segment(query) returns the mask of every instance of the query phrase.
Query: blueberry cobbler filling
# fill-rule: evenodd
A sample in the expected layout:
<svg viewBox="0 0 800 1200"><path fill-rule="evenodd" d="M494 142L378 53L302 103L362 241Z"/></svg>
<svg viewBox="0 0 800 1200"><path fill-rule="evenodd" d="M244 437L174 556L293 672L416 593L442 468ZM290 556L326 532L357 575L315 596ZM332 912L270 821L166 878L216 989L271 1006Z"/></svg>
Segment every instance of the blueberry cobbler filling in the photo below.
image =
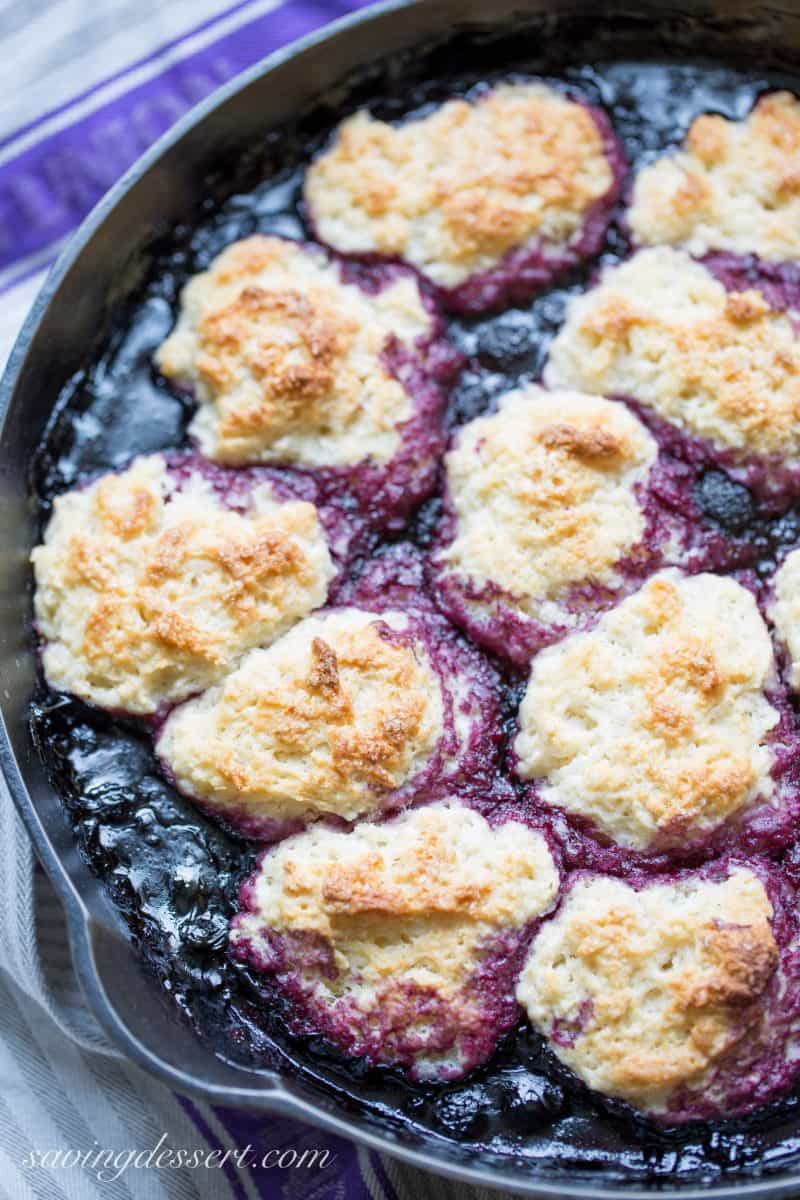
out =
<svg viewBox="0 0 800 1200"><path fill-rule="evenodd" d="M65 391L32 472L43 532L33 556L41 683L32 734L73 820L81 850L107 883L150 967L201 1038L243 1069L290 1071L325 1098L530 1165L609 1166L635 1180L781 1165L792 1153L800 1036L800 932L797 907L800 798L800 418L800 253L788 233L796 202L770 146L795 134L797 102L738 72L689 64L617 64L493 76L476 50L463 80L409 87L389 75L333 121L329 109L275 140L192 224L155 249L149 277L97 361ZM725 208L741 166L764 173L773 200Z"/></svg>

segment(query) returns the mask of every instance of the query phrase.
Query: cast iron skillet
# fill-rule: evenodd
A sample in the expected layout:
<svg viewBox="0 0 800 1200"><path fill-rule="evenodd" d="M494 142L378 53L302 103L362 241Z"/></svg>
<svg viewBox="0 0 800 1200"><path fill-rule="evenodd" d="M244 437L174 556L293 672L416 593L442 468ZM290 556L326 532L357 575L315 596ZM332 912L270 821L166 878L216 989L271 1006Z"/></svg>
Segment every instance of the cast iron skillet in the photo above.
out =
<svg viewBox="0 0 800 1200"><path fill-rule="evenodd" d="M292 1115L454 1179L542 1196L651 1196L654 1190L680 1192L682 1196L784 1196L800 1189L800 1102L796 1098L770 1115L771 1129L745 1123L716 1147L728 1158L726 1169L712 1171L714 1134L705 1136L705 1157L695 1169L668 1174L669 1139L658 1141L659 1168L631 1175L592 1165L595 1131L585 1114L563 1124L561 1148L530 1157L460 1145L388 1104L347 1104L319 1071L249 1070L220 1058L168 1004L158 979L141 967L141 957L106 890L77 849L70 822L31 737L30 710L37 683L30 624L29 550L39 535L30 486L30 465L53 416L55 399L97 354L152 266L168 232L195 219L201 199L234 191L241 178L239 166L270 129L280 132L324 97L330 121L345 94L376 94L390 77L395 95L405 82L396 73L426 61L448 71L466 42L495 62L500 41L525 49L529 61L557 46L565 62L624 56L707 56L800 88L800 0L759 7L733 0L681 0L680 8L644 0L634 4L596 0L589 15L585 4L562 0L493 0L490 14L483 0L409 0L387 4L344 21L272 57L201 105L153 148L102 201L63 253L22 331L0 390L0 762L20 813L66 910L74 960L91 1008L110 1037L129 1057L173 1087L212 1102ZM648 1134L621 1123L617 1137L637 1142L640 1164Z"/></svg>

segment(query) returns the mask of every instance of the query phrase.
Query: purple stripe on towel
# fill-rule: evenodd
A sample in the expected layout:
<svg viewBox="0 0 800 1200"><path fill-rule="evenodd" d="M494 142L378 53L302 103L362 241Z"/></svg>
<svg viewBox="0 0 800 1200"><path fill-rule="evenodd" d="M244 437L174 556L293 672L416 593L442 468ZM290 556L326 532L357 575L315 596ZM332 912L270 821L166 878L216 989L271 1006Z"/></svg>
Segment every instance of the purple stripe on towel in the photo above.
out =
<svg viewBox="0 0 800 1200"><path fill-rule="evenodd" d="M177 1098L185 1112L211 1149L224 1153L225 1148L210 1128L194 1103L187 1096L178 1096ZM248 1200L247 1192L243 1185L236 1167L230 1161L226 1161L222 1168L238 1200ZM244 1149L244 1147L234 1146L234 1149Z"/></svg>
<svg viewBox="0 0 800 1200"><path fill-rule="evenodd" d="M72 230L123 172L185 111L229 78L285 44L342 15L365 6L363 0L295 0L242 25L206 47L165 68L163 72L42 139L0 167L0 269L43 249Z"/></svg>
<svg viewBox="0 0 800 1200"><path fill-rule="evenodd" d="M362 1176L356 1147L352 1143L316 1128L275 1114L259 1113L236 1109L215 1107L214 1112L233 1144L241 1150L249 1145L252 1149L250 1157L250 1174L263 1200L291 1195L302 1196L307 1200L371 1200L370 1193Z"/></svg>

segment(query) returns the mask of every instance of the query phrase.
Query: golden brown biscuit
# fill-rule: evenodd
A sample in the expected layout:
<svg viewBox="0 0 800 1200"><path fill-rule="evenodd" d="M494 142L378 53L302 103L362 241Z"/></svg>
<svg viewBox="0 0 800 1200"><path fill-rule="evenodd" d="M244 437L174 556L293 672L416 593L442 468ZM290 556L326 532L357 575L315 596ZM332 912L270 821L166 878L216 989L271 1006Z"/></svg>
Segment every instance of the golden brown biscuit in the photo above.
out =
<svg viewBox="0 0 800 1200"><path fill-rule="evenodd" d="M177 491L162 456L137 458L128 469L57 497L43 543L32 554L36 583L35 608L38 630L44 642L43 663L48 683L103 707L145 716L221 679L248 649L272 641L324 601L335 570L314 504L299 501L279 502L266 484L253 489L249 510L240 513L224 506L202 474L196 474Z"/></svg>
<svg viewBox="0 0 800 1200"><path fill-rule="evenodd" d="M537 655L519 714L520 731L515 742L520 776L538 781L543 800L591 823L622 846L640 850L690 844L757 801L772 798L776 788L770 772L775 762L768 735L780 719L764 692L774 681L774 659L769 634L751 594L730 578L704 574L685 578L676 571L664 571L601 618L593 630L573 635Z"/></svg>
<svg viewBox="0 0 800 1200"><path fill-rule="evenodd" d="M636 241L644 245L667 243L685 248L698 257L714 249L745 255L754 254L767 261L797 261L800 257L800 169L797 164L800 153L800 100L786 91L763 95L745 121L731 121L717 114L705 113L693 121L682 149L660 158L640 171L635 182L628 219Z"/></svg>
<svg viewBox="0 0 800 1200"><path fill-rule="evenodd" d="M503 84L474 102L451 100L429 115L393 127L361 111L340 125L334 144L311 165L306 175L305 196L319 238L341 252L401 257L443 287L453 288L475 274L496 267L510 251L538 239L552 249L564 246L578 233L591 206L608 193L614 181L600 128L588 108L541 84Z"/></svg>
<svg viewBox="0 0 800 1200"><path fill-rule="evenodd" d="M598 285L570 303L564 325L553 344L544 377L550 387L571 387L597 394L632 397L694 437L701 438L739 458L780 456L782 466L800 462L800 342L789 314L772 308L761 291L730 292L702 265L683 252L661 247L640 251L633 258L604 272Z"/></svg>
<svg viewBox="0 0 800 1200"><path fill-rule="evenodd" d="M408 629L408 617L400 612L373 613L353 608L324 612L304 620L266 650L253 650L223 683L172 712L162 731L157 750L182 789L236 824L254 824L259 819L280 821L330 814L349 819L380 808L386 797L412 778L433 752L444 730L444 704L440 682L421 643L398 636Z"/></svg>
<svg viewBox="0 0 800 1200"><path fill-rule="evenodd" d="M473 604L491 606L487 588L502 591L505 602L524 615L545 623L577 618L562 607L570 588L587 581L612 586L619 583L618 562L642 540L646 522L636 492L657 457L657 444L642 424L620 403L567 391L550 391L532 385L501 397L496 415L480 417L462 428L446 460L448 492L455 522L455 539L437 555L437 569L455 573L484 595Z"/></svg>
<svg viewBox="0 0 800 1200"><path fill-rule="evenodd" d="M383 824L360 823L350 833L318 824L269 851L243 892L244 910L234 920L230 941L235 954L279 976L282 984L310 1011L324 1031L352 1051L385 1061L412 1063L417 1077L456 1076L490 1052L503 1026L514 1020L513 986L500 969L479 985L475 981L496 939L511 939L549 908L557 892L559 875L543 836L514 820L493 828L477 812L452 802L419 808Z"/></svg>
<svg viewBox="0 0 800 1200"><path fill-rule="evenodd" d="M577 878L554 918L543 925L535 939L518 985L518 997L536 1028L547 1037L556 1055L595 1091L624 1100L648 1112L664 1112L678 1088L702 1088L720 1061L747 1040L762 1019L761 999L779 964L779 953L770 923L774 910L760 878L747 867L735 865L724 880L687 876L672 881L651 883L636 889L619 879L596 876Z"/></svg>
<svg viewBox="0 0 800 1200"><path fill-rule="evenodd" d="M200 407L189 429L206 457L229 464L282 462L306 467L349 466L363 461L388 462L400 448L399 426L411 417L414 401L383 358L391 339L409 347L431 332L432 322L411 274L403 275L375 294L342 280L340 267L318 248L275 237L255 235L230 246L183 288L178 324L156 353L156 364L169 379L192 388Z"/></svg>

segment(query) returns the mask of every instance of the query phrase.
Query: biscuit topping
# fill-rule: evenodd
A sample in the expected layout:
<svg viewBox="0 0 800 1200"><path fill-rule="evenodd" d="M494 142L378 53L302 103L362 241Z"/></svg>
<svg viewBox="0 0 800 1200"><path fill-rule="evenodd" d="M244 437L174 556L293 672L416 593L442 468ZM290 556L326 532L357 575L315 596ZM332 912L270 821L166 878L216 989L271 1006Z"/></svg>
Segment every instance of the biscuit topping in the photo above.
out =
<svg viewBox="0 0 800 1200"><path fill-rule="evenodd" d="M774 597L770 613L778 635L785 644L788 650L791 663L791 683L796 692L800 687L800 550L795 550L788 555L775 575L774 584Z"/></svg>
<svg viewBox="0 0 800 1200"><path fill-rule="evenodd" d="M305 196L321 240L346 253L373 253L404 258L444 287L454 287L471 275L495 267L511 250L538 239L550 247L564 246L579 230L590 207L607 193L614 183L601 132L588 109L541 84L501 84L476 101L450 100L430 115L393 127L362 111L341 124L333 147L315 161L306 174Z"/></svg>
<svg viewBox="0 0 800 1200"><path fill-rule="evenodd" d="M628 218L636 240L642 244L672 243L700 256L713 249L758 256L767 261L794 261L800 259L800 172L795 164L800 150L800 102L788 92L775 92L761 98L745 121L732 121L715 114L703 114L694 120L682 150L664 156L638 173Z"/></svg>
<svg viewBox="0 0 800 1200"><path fill-rule="evenodd" d="M407 346L430 332L431 322L414 281L404 276L374 295L341 280L339 267L318 249L274 237L256 235L227 247L205 272L194 277L183 290L178 325L156 353L157 364L167 377L192 387L201 406L190 429L206 456L225 463L286 462L310 467L351 465L364 460L388 461L400 446L398 426L412 415L412 400L382 359L392 338Z"/></svg>
<svg viewBox="0 0 800 1200"><path fill-rule="evenodd" d="M632 397L691 434L735 453L738 457L779 455L787 463L800 457L800 340L788 314L771 308L759 290L729 294L704 266L680 252L663 247L639 252L632 259L604 273L599 285L570 303L565 324L553 344L544 377L551 387L575 387L591 393Z"/></svg>
<svg viewBox="0 0 800 1200"><path fill-rule="evenodd" d="M770 923L774 911L762 883L752 871L737 865L723 881L687 876L673 882L650 884L637 891L619 879L592 877L576 881L557 915L542 927L533 944L518 987L518 997L536 1027L548 1037L555 1053L593 1089L625 1100L646 1111L663 1111L677 1087L701 1087L721 1057L750 1035L764 1014L760 1001L779 964L778 951Z"/></svg>
<svg viewBox="0 0 800 1200"><path fill-rule="evenodd" d="M601 583L614 582L618 561L641 540L646 523L635 493L636 484L644 481L657 453L655 442L640 422L622 404L572 392L550 392L533 385L502 397L497 414L476 419L461 430L454 448L446 457L448 487L456 519L456 540L439 555L441 564L479 585L500 587L513 605L530 616L546 616L553 601L563 597L572 585L588 580Z"/></svg>
<svg viewBox="0 0 800 1200"><path fill-rule="evenodd" d="M235 952L254 961L275 962L274 946L282 938L304 939L285 942L285 961L275 969L298 972L300 988L317 1004L335 1011L345 1005L350 1036L362 1026L384 1030L383 1054L391 1055L393 1038L413 1044L417 1057L429 1057L443 1031L435 1026L445 1013L449 1065L458 1066L458 1033L478 1029L485 997L471 983L494 937L522 928L549 908L558 888L558 874L543 837L526 826L512 821L493 829L479 814L454 802L418 808L384 824L362 823L348 833L319 825L286 840L265 856L249 890L247 910L235 918L230 941Z"/></svg>
<svg viewBox="0 0 800 1200"><path fill-rule="evenodd" d="M349 608L306 619L268 649L252 651L222 685L176 710L165 724L157 749L185 791L221 809L278 819L334 814L349 819L381 807L381 800L412 777L432 753L443 731L443 703L440 683L422 646L404 635L408 619L401 613L374 614Z"/></svg>
<svg viewBox="0 0 800 1200"><path fill-rule="evenodd" d="M324 601L335 571L314 505L302 501L278 502L266 484L254 489L249 509L242 513L225 507L202 476L196 474L181 491L176 491L162 457L138 458L129 469L58 497L43 543L32 554L37 586L35 603L38 628L44 640L43 663L50 686L65 689L101 706L144 715L218 681L252 646L268 643Z"/></svg>
<svg viewBox="0 0 800 1200"><path fill-rule="evenodd" d="M519 715L520 729L515 745L522 777L539 780L543 799L587 820L620 844L640 851L684 843L708 832L759 798L769 798L775 789L770 774L774 759L766 738L779 716L764 694L774 669L770 637L751 594L731 579L706 574L684 579L675 571L662 572L604 616L590 632L573 635L536 657Z"/></svg>

